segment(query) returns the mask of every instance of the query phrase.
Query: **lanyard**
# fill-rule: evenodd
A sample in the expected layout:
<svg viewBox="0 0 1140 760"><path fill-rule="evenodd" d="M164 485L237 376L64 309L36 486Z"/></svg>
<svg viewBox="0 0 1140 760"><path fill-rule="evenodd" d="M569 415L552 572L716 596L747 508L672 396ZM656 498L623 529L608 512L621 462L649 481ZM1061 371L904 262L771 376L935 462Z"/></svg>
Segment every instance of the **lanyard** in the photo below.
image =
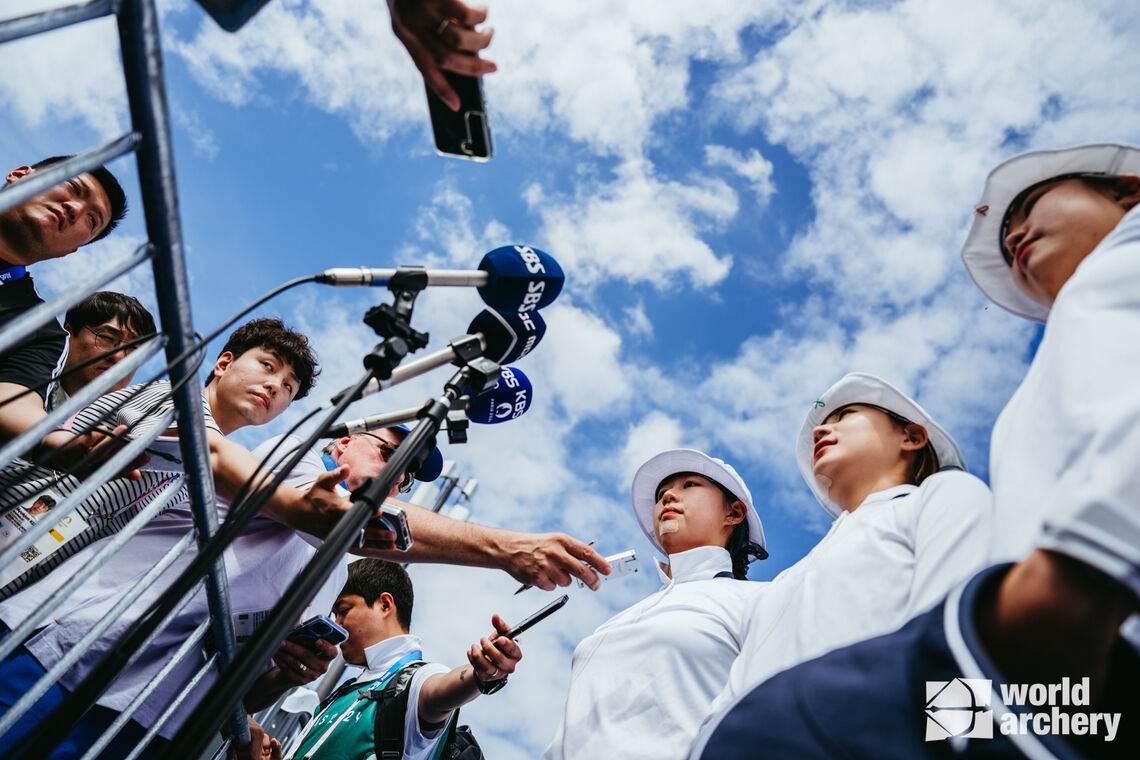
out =
<svg viewBox="0 0 1140 760"><path fill-rule="evenodd" d="M0 270L0 285L23 278L27 273L26 267L22 266L14 266Z"/></svg>
<svg viewBox="0 0 1140 760"><path fill-rule="evenodd" d="M409 663L422 659L422 651L416 650L407 654L391 666L385 673L375 680L369 690L373 691L383 689L389 679ZM325 732L300 760L310 760L338 726L350 715L361 701L359 696ZM319 717L319 713L309 725L314 725ZM298 744L304 740L304 735Z"/></svg>
<svg viewBox="0 0 1140 760"><path fill-rule="evenodd" d="M322 460L327 471L332 471L338 468L339 466L333 458L328 452L322 452ZM339 485L347 490L348 489L346 481L342 481Z"/></svg>

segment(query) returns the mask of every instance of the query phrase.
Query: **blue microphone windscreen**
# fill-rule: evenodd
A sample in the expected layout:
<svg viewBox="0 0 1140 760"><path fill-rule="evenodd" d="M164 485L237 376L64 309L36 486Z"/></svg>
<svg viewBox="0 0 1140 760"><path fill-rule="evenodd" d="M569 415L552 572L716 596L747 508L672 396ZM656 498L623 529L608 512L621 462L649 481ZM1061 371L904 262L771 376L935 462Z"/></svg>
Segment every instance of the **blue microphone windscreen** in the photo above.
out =
<svg viewBox="0 0 1140 760"><path fill-rule="evenodd" d="M532 401L532 384L523 372L513 367L502 367L500 377L496 384L473 398L466 415L472 422L482 424L496 424L517 418L527 411Z"/></svg>
<svg viewBox="0 0 1140 760"><path fill-rule="evenodd" d="M486 306L470 324L467 330L468 334L483 333L487 347L485 357L499 364L504 364L516 361L529 353L545 334L546 323L537 311L510 313L500 313Z"/></svg>
<svg viewBox="0 0 1140 760"><path fill-rule="evenodd" d="M479 294L487 305L501 312L527 312L543 308L553 302L563 286L564 274L561 267L549 254L528 246L516 245L497 248L486 254L477 268L489 274L488 284L478 289Z"/></svg>

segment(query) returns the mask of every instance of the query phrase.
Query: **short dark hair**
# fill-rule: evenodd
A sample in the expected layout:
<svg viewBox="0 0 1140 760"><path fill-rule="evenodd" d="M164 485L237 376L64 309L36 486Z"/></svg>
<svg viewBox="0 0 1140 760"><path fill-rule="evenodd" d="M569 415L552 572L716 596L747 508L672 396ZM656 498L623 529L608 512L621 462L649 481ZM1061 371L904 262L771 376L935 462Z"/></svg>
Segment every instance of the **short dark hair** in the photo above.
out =
<svg viewBox="0 0 1140 760"><path fill-rule="evenodd" d="M122 325L140 336L156 333L155 321L150 312L135 297L111 291L98 291L74 305L66 312L64 323L73 335L83 328L96 326L117 317Z"/></svg>
<svg viewBox="0 0 1140 760"><path fill-rule="evenodd" d="M108 198L110 206L110 218L105 228L88 243L100 240L108 235L115 229L128 211L126 195L120 184L111 172L104 167L100 166L88 172L102 187ZM74 157L73 155L47 157L31 165L31 169L38 169L56 164Z"/></svg>
<svg viewBox="0 0 1140 760"><path fill-rule="evenodd" d="M391 595L396 606L397 620L405 631L410 630L410 622L414 598L412 582L403 566L393 562L372 558L364 558L348 564L348 579L337 596L360 595L368 606L372 606L385 591Z"/></svg>
<svg viewBox="0 0 1140 760"><path fill-rule="evenodd" d="M275 352L284 360L291 364L299 380L299 389L293 400L300 399L307 395L320 373L320 369L307 338L303 335L287 327L279 318L262 318L252 320L234 331L228 338L219 355L230 352L236 359L250 349L261 348ZM215 377L211 372L204 385L209 385Z"/></svg>

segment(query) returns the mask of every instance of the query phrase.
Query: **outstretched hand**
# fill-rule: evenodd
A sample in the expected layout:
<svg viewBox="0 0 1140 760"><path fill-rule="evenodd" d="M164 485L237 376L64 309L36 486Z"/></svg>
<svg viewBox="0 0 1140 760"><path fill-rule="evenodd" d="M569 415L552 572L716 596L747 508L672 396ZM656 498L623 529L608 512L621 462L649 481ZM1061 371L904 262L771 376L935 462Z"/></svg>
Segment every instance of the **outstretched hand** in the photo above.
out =
<svg viewBox="0 0 1140 760"><path fill-rule="evenodd" d="M611 570L609 563L589 545L563 533L529 534L520 533L512 535L505 570L523 584L549 591L556 587L569 585L573 578L578 578L593 590L597 590L600 584L598 573L608 575Z"/></svg>
<svg viewBox="0 0 1140 760"><path fill-rule="evenodd" d="M497 614L492 617L492 623L497 633L490 637L483 637L478 644L473 644L467 654L469 662L472 666L478 679L483 682L495 680L506 676L513 672L522 655L517 643L504 635L510 632L510 626Z"/></svg>
<svg viewBox="0 0 1140 760"><path fill-rule="evenodd" d="M428 87L433 91L454 111L460 107L460 98L444 77L443 70L475 78L494 71L498 68L493 62L478 58L477 52L489 46L494 29L477 30L473 27L486 21L486 8L469 6L460 0L388 0L393 30L396 36L406 48Z"/></svg>

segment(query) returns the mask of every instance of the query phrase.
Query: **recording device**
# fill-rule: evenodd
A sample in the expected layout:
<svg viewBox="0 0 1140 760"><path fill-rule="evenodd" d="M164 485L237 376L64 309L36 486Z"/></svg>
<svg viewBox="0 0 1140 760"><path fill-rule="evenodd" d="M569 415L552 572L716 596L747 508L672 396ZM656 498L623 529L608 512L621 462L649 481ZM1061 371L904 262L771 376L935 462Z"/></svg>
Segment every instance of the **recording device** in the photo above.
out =
<svg viewBox="0 0 1140 760"><path fill-rule="evenodd" d="M369 519L367 526L389 531L395 534L395 549L402 552L408 551L414 542L408 524L406 514L403 508L386 502L381 505L379 514ZM363 545L364 535L363 530L357 545ZM367 480L358 490L362 490L368 486Z"/></svg>
<svg viewBox="0 0 1140 760"><path fill-rule="evenodd" d="M427 286L463 287L467 286L476 287L485 304L496 310L507 313L528 312L546 307L555 300L562 288L565 277L562 269L555 259L543 251L523 245L497 247L485 255L476 270L426 270L421 267L406 266L399 269L355 268L334 268L326 270L315 278L316 282L336 286L387 286L398 272L421 272L427 277Z"/></svg>
<svg viewBox="0 0 1140 760"><path fill-rule="evenodd" d="M511 628L506 637L514 640L520 635L558 610L566 604L570 597L564 594L527 618Z"/></svg>
<svg viewBox="0 0 1140 760"><path fill-rule="evenodd" d="M312 651L318 651L316 641L321 638L335 646L347 640L349 636L348 632L329 618L322 615L318 615L309 619L294 629L286 636L286 640L296 643Z"/></svg>
<svg viewBox="0 0 1140 760"><path fill-rule="evenodd" d="M448 414L448 420L465 417L469 421L479 424L496 424L517 418L528 411L532 401L532 384L522 371L513 367L502 367L498 381L478 395L461 397L460 401L465 401L464 411L454 410ZM403 424L413 423L418 420L423 407L414 407L392 412L379 414L330 426L321 435L325 438L338 438Z"/></svg>
<svg viewBox="0 0 1140 760"><path fill-rule="evenodd" d="M482 162L488 161L494 153L488 119L485 109L481 77L471 77L444 70L444 76L460 98L460 108L453 112L430 88L426 87L428 105L435 144L438 154Z"/></svg>
<svg viewBox="0 0 1140 760"><path fill-rule="evenodd" d="M600 581L605 582L637 573L639 571L636 557L635 550L628 550L605 558L611 567L611 573L608 575L597 575ZM577 583L580 588L586 588L586 584L580 579L576 579Z"/></svg>

